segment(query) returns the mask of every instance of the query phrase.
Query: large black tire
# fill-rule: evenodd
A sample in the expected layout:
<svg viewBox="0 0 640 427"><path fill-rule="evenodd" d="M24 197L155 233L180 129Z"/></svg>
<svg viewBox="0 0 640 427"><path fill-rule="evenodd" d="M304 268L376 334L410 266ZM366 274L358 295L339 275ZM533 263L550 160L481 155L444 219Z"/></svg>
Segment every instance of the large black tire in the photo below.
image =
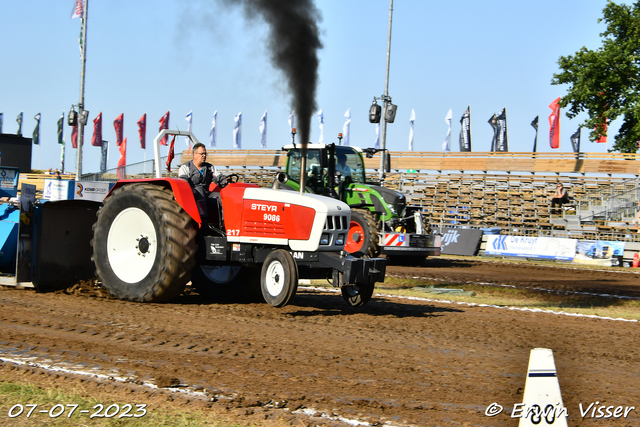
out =
<svg viewBox="0 0 640 427"><path fill-rule="evenodd" d="M344 300L348 304L353 307L358 307L363 306L369 302L372 297L374 291L375 283L372 283L364 285L360 284L356 284L351 286L345 286L341 288L341 292Z"/></svg>
<svg viewBox="0 0 640 427"><path fill-rule="evenodd" d="M141 183L123 185L105 200L104 206L98 211L98 219L94 225L93 250L93 259L99 277L103 285L114 297L126 300L142 302L167 302L178 296L183 290L190 279L191 271L195 262L197 225L193 220L176 202L170 189L156 185Z"/></svg>
<svg viewBox="0 0 640 427"><path fill-rule="evenodd" d="M260 284L260 269L241 266L230 266L226 265L222 266L202 265L196 264L192 272L192 284L199 294L206 297L218 299L246 299L250 301L263 302L263 300Z"/></svg>
<svg viewBox="0 0 640 427"><path fill-rule="evenodd" d="M378 229L378 222L373 214L368 211L359 209L352 209L351 214L351 222L345 245L345 250L354 256L361 257L377 257L380 253Z"/></svg>
<svg viewBox="0 0 640 427"><path fill-rule="evenodd" d="M289 252L283 249L277 249L267 255L262 268L261 277L261 287L263 296L266 302L275 307L282 307L288 304L295 295L298 283L298 273L297 264Z"/></svg>

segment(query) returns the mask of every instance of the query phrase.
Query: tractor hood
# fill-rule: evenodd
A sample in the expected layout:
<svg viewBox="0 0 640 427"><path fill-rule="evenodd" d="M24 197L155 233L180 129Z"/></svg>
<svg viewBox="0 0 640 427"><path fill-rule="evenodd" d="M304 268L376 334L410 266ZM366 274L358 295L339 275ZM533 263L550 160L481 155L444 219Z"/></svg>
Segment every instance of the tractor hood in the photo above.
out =
<svg viewBox="0 0 640 427"><path fill-rule="evenodd" d="M406 197L401 193L384 187L372 185L371 184L370 188L375 191L379 192L379 193L383 198L386 203L392 205L396 211L396 215L400 215L404 212L406 205Z"/></svg>

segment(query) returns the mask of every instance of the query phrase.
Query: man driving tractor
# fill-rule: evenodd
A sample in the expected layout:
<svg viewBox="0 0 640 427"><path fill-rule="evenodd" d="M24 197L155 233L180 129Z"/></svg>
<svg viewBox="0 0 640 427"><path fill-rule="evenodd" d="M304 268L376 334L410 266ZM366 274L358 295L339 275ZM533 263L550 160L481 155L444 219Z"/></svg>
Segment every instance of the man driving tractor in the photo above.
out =
<svg viewBox="0 0 640 427"><path fill-rule="evenodd" d="M201 218L208 222L210 208L218 214L218 218L223 218L218 209L221 210L220 195L218 191L210 191L210 184L222 185L228 178L217 171L216 167L206 161L207 153L205 145L201 143L197 143L193 145L192 154L192 159L180 166L178 173L178 177L186 180L192 188Z"/></svg>

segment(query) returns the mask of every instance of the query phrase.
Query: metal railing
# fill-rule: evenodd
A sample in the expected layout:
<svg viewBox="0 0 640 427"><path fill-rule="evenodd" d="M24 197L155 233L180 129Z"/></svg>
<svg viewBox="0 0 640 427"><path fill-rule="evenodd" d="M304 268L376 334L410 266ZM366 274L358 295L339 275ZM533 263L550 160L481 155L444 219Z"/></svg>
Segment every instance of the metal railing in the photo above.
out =
<svg viewBox="0 0 640 427"><path fill-rule="evenodd" d="M155 176L155 159L145 161L126 165L120 171L120 168L113 168L103 172L98 172L81 175L81 181L92 181L115 182L119 179L146 178L151 178ZM166 162L168 157L166 156L160 158L162 174L164 176L177 176L177 172L179 168L178 164L172 166L172 172L166 171Z"/></svg>
<svg viewBox="0 0 640 427"><path fill-rule="evenodd" d="M626 217L634 217L637 211L637 203L640 198L640 180L637 178L616 183L612 183L608 188L594 190L576 197L575 201L577 210L581 212L592 212L582 218L588 220L592 220L596 218L612 221L620 221Z"/></svg>

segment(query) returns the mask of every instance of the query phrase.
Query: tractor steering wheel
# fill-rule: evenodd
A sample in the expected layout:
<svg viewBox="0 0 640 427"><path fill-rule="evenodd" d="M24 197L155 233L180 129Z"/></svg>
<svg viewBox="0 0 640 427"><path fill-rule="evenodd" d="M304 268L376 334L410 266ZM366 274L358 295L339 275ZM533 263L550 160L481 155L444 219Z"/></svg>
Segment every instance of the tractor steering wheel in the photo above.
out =
<svg viewBox="0 0 640 427"><path fill-rule="evenodd" d="M226 187L229 183L237 183L239 180L239 175L234 173L234 174L225 175L221 174L218 183L219 181L218 186L222 188Z"/></svg>

